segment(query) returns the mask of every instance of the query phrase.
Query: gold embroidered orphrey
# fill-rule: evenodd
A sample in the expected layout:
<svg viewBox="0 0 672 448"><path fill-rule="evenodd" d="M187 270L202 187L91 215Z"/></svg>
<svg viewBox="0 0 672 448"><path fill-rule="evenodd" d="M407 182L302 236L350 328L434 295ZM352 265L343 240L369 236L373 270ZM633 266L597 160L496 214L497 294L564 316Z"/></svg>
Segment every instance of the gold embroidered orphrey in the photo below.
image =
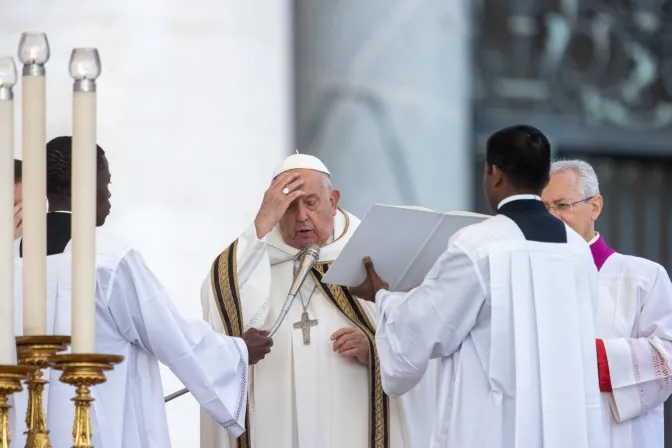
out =
<svg viewBox="0 0 672 448"><path fill-rule="evenodd" d="M389 413L389 398L383 391L380 373L380 366L375 343L375 325L369 318L361 301L351 295L348 289L335 285L322 284L322 279L332 262L320 262L313 268L311 273L317 286L335 307L355 325L365 333L369 343L369 389L369 448L390 448ZM226 334L235 337L242 337L244 322L237 278L236 255L238 241L236 240L216 258L212 265L211 274L213 294ZM237 448L252 448L249 406L246 410L245 432L237 440ZM341 211L346 217L346 225L344 231L335 241L341 238L348 231L349 223L347 212Z"/></svg>

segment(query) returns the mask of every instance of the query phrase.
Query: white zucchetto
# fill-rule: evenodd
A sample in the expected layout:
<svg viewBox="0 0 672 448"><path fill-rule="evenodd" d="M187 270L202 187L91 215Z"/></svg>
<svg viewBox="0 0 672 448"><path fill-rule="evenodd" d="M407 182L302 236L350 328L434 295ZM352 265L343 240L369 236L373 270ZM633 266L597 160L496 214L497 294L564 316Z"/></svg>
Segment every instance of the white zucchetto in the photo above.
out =
<svg viewBox="0 0 672 448"><path fill-rule="evenodd" d="M273 177L274 178L280 174L293 169L309 169L324 173L328 175L331 175L329 171L326 167L323 162L316 157L311 155L297 153L289 156L282 161L275 170Z"/></svg>

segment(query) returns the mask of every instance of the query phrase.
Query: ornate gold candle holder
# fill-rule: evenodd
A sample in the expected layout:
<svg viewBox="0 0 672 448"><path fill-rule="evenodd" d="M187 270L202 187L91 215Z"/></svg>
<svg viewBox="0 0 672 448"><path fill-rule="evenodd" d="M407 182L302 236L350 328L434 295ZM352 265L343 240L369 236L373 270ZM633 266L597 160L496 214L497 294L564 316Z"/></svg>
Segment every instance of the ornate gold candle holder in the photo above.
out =
<svg viewBox="0 0 672 448"><path fill-rule="evenodd" d="M123 356L100 354L65 354L52 356L49 360L53 368L63 372L60 378L61 382L77 387L75 399L75 416L73 430L74 448L93 448L91 444L91 437L90 406L93 399L90 394L90 387L106 382L105 371L113 370L113 365L120 363L124 360Z"/></svg>
<svg viewBox="0 0 672 448"><path fill-rule="evenodd" d="M27 366L5 365L0 365L0 448L10 448L11 444L9 422L9 411L11 407L9 404L9 396L14 393L24 390L21 383L29 374L34 373L35 367Z"/></svg>
<svg viewBox="0 0 672 448"><path fill-rule="evenodd" d="M50 367L48 359L59 352L66 350L71 338L67 336L22 336L16 338L18 364L24 366L32 366L33 370L26 380L28 391L28 404L26 416L27 437L26 442L26 448L51 448L49 437L49 432L46 427L46 420L43 399L44 386L49 382L43 378L43 369Z"/></svg>

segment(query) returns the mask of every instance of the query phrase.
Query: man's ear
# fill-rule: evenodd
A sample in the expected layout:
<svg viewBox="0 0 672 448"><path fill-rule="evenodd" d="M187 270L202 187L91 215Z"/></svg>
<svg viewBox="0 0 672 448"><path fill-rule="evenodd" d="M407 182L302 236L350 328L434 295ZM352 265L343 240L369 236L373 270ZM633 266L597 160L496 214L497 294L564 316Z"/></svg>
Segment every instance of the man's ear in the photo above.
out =
<svg viewBox="0 0 672 448"><path fill-rule="evenodd" d="M602 211L603 207L603 197L599 194L594 197L590 200L591 212L591 219L595 222L599 217Z"/></svg>
<svg viewBox="0 0 672 448"><path fill-rule="evenodd" d="M333 215L335 216L337 212L338 208L338 203L340 199L340 191L336 189L333 189L330 194L330 198L332 210Z"/></svg>
<svg viewBox="0 0 672 448"><path fill-rule="evenodd" d="M493 182L492 183L493 187L498 187L503 184L505 179L505 175L503 171L497 166L495 165L491 165L490 167L492 171L491 176Z"/></svg>

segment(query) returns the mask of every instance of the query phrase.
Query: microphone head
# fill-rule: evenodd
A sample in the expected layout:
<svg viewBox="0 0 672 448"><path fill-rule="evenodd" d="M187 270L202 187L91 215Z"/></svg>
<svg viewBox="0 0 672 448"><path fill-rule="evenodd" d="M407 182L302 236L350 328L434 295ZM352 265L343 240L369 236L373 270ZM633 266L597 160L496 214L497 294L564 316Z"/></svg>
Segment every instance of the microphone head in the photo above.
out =
<svg viewBox="0 0 672 448"><path fill-rule="evenodd" d="M304 249L304 253L303 257L311 258L310 259L314 262L318 260L319 258L320 248L317 244L313 243L309 243Z"/></svg>

